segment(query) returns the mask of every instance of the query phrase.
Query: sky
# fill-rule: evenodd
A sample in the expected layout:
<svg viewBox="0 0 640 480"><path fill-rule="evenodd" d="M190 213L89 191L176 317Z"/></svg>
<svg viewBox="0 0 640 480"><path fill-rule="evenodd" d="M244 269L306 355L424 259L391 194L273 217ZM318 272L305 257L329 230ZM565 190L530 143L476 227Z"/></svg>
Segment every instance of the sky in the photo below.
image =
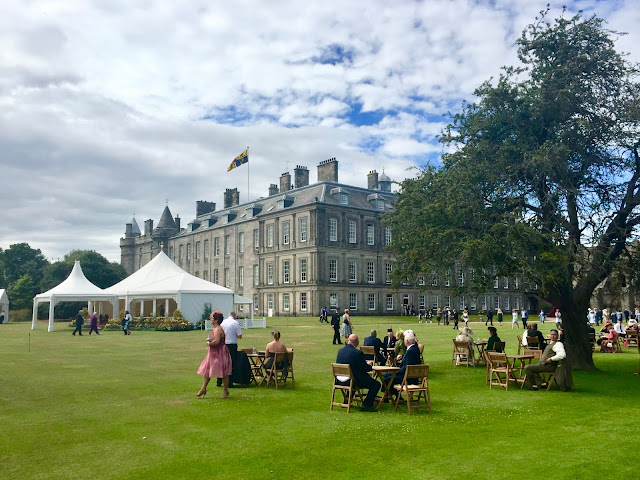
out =
<svg viewBox="0 0 640 480"><path fill-rule="evenodd" d="M170 2L158 0L3 0L0 4L0 249L24 241L53 261L76 249L93 249L113 261L120 261L119 240L134 215L142 230L147 218L157 223L165 205L186 224L195 217L196 200L213 201L222 209L225 188L239 188L241 204L267 195L270 183L279 184L279 176L301 164L310 170L310 182L315 184L317 163L334 156L339 162L339 182L366 188L369 170L383 171L396 182L415 175L417 167L437 162L443 148L436 140L451 114L459 111L463 101L474 101L473 91L484 81L499 76L501 66L517 64L515 40L545 7L548 0L491 0L298 1ZM553 4L551 18L558 16L562 5L604 18L611 29L629 33L616 41L617 51L628 52L630 60L640 62L640 0L578 0ZM249 146L249 164L227 173L228 163Z"/></svg>

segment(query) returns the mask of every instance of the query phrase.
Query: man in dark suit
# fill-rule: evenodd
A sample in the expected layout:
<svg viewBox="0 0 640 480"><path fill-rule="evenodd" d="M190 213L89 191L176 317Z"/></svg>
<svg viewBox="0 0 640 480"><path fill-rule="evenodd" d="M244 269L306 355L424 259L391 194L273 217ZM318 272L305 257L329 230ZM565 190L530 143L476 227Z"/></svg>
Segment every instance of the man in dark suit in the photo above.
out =
<svg viewBox="0 0 640 480"><path fill-rule="evenodd" d="M531 323L531 329L526 336L530 337L534 337L538 338L539 348L543 351L546 347L546 343L545 339L543 335L537 328L537 324L533 323L532 325Z"/></svg>
<svg viewBox="0 0 640 480"><path fill-rule="evenodd" d="M410 331L405 331L404 342L407 347L407 351L402 358L402 363L399 371L395 373L391 385L394 385L402 383L406 369L408 365L417 365L421 364L420 353L414 333ZM386 384L394 373L386 373L384 376L384 381ZM416 379L408 381L411 383L415 383Z"/></svg>
<svg viewBox="0 0 640 480"><path fill-rule="evenodd" d="M377 334L376 330L371 330L370 336L364 338L363 346L373 346L375 353L375 358L377 363L383 365L387 361L381 353L381 348L384 348L381 339L377 338ZM370 360L373 358L367 358L365 355L366 360Z"/></svg>
<svg viewBox="0 0 640 480"><path fill-rule="evenodd" d="M82 310L80 310L77 315L76 318L75 323L76 327L72 334L74 337L77 331L81 337L82 335L82 326L84 323L84 319L82 314Z"/></svg>
<svg viewBox="0 0 640 480"><path fill-rule="evenodd" d="M380 383L372 378L368 373L372 370L372 366L367 363L363 353L357 349L360 340L356 334L352 334L348 338L345 346L338 351L337 356L336 363L345 364L350 365L355 384L359 388L367 388L368 392L360 409L362 411L374 411L373 403L381 387Z"/></svg>
<svg viewBox="0 0 640 480"><path fill-rule="evenodd" d="M341 340L340 339L340 317L337 311L337 309L334 309L332 314L331 325L333 327L334 331L333 344L342 344Z"/></svg>

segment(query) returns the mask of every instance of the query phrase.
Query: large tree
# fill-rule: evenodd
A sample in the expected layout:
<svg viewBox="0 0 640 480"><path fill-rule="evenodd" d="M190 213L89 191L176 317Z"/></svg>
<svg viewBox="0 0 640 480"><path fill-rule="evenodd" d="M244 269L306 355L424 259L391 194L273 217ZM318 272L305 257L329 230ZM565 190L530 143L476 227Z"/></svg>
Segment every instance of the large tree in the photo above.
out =
<svg viewBox="0 0 640 480"><path fill-rule="evenodd" d="M606 29L602 18L576 16L547 21L545 13L525 29L518 41L519 67L505 67L498 81L487 81L476 90L476 102L463 105L440 139L448 147L440 167L425 166L417 177L405 181L394 210L386 219L394 233L392 247L399 261L394 273L396 283L423 273L436 272L457 263L475 268L475 279L464 286L469 292L489 289L495 276L517 276L525 280L527 293L546 300L562 311L568 357L573 368L594 369L585 321L586 313L594 289L609 275L620 257L638 258L638 250L629 248L640 222L640 90L637 67L615 50L614 40L620 33Z"/></svg>
<svg viewBox="0 0 640 480"><path fill-rule="evenodd" d="M40 250L31 248L28 243L11 244L10 247L4 251L0 250L0 264L2 264L3 276L2 280L5 288L11 288L13 284L25 275L29 275L33 280L41 277L43 269L48 265L48 262Z"/></svg>

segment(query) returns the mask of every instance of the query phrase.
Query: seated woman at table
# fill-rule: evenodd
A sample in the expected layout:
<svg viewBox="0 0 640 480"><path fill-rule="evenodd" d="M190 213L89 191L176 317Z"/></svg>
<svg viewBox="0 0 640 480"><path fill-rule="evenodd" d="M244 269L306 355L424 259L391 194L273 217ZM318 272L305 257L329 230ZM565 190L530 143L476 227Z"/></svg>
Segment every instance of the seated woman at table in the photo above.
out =
<svg viewBox="0 0 640 480"><path fill-rule="evenodd" d="M606 353L615 353L616 349L616 346L618 335L614 328L610 328L607 335L600 339L601 352Z"/></svg>
<svg viewBox="0 0 640 480"><path fill-rule="evenodd" d="M472 361L475 365L475 354L474 341L472 337L474 333L470 328L466 327L462 327L459 332L455 339L457 341L463 341L468 343Z"/></svg>
<svg viewBox="0 0 640 480"><path fill-rule="evenodd" d="M265 358L267 359L264 366L265 370L266 371L272 368L273 363L276 353L287 353L287 349L285 345L280 341L280 332L277 329L271 332L273 339L274 340L266 345L265 352ZM285 368L288 364L288 357L285 357L285 361L276 363L276 368L281 369Z"/></svg>
<svg viewBox="0 0 640 480"><path fill-rule="evenodd" d="M404 342L404 331L400 330L396 333L396 343L394 347L394 353L396 358L396 362L401 362L403 357L406 352L407 348Z"/></svg>

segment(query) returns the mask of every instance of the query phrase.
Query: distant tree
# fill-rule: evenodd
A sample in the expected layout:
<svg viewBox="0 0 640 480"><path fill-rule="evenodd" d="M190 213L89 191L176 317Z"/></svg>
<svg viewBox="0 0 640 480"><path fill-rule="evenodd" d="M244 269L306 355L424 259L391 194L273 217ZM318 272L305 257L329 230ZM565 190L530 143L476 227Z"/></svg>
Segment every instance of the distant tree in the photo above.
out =
<svg viewBox="0 0 640 480"><path fill-rule="evenodd" d="M5 251L0 251L0 255L3 274L3 282L6 288L11 288L16 281L25 275L29 275L33 279L37 279L41 278L43 270L49 263L40 250L31 248L28 243L19 243L11 245Z"/></svg>
<svg viewBox="0 0 640 480"><path fill-rule="evenodd" d="M518 276L528 280L527 294L545 299L562 311L568 357L573 368L594 369L585 321L586 312L594 289L610 274L620 256L638 257L638 249L628 249L640 223L640 88L637 67L615 51L613 37L619 33L605 29L601 18L576 16L548 22L544 11L538 20L526 28L518 41L518 55L523 67L506 67L495 85L489 80L476 89L477 103L465 104L443 133L441 141L450 147L441 168L425 167L417 177L404 182L396 204L387 221L393 232L392 248L399 264L392 275L396 283L426 272L439 271L457 262L476 269L476 280L464 288L487 290L495 276Z"/></svg>
<svg viewBox="0 0 640 480"><path fill-rule="evenodd" d="M33 298L37 293L37 286L29 274L25 274L12 284L11 288L9 289L10 307L13 310L32 308L33 302Z"/></svg>

